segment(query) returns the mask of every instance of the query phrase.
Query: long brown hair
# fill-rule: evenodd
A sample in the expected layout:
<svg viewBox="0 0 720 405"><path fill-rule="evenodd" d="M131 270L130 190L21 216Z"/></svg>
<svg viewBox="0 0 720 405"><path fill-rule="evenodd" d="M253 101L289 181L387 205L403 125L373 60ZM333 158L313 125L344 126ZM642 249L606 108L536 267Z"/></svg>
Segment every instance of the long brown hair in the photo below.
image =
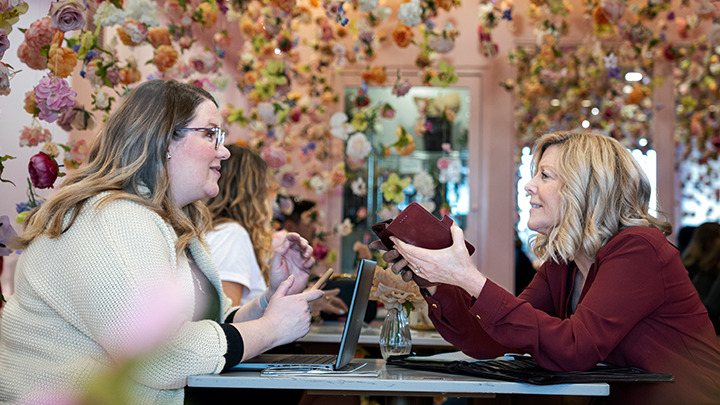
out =
<svg viewBox="0 0 720 405"><path fill-rule="evenodd" d="M29 213L25 221L23 235L14 241L18 248L24 248L41 235L46 234L51 238L57 238L74 224L84 205L89 199L103 192L110 192L99 203L100 208L114 200L123 199L136 202L154 211L173 227L178 236L176 247L178 254L182 253L195 236L201 239L210 224L210 216L202 202L195 202L181 208L174 202L166 166L166 157L170 141L184 137L183 132L176 132L194 119L197 107L208 99L217 104L209 93L198 87L171 80L150 80L135 88L112 114L103 128L90 145L86 164L68 177L55 193L43 205ZM69 213L70 217L67 226L63 228L63 220Z"/></svg>
<svg viewBox="0 0 720 405"><path fill-rule="evenodd" d="M682 255L683 264L687 267L697 264L701 270L716 273L720 270L720 224L713 222L707 222L700 225L694 230L690 241Z"/></svg>
<svg viewBox="0 0 720 405"><path fill-rule="evenodd" d="M256 153L246 148L233 145L227 146L231 153L230 158L221 162L221 169L222 175L218 183L220 192L206 203L212 217L212 224L214 229L221 224L234 221L238 223L247 230L251 240L258 265L266 282L268 281L269 266L268 261L270 257L272 237L270 223L272 216L269 199L268 180L268 167L266 162Z"/></svg>

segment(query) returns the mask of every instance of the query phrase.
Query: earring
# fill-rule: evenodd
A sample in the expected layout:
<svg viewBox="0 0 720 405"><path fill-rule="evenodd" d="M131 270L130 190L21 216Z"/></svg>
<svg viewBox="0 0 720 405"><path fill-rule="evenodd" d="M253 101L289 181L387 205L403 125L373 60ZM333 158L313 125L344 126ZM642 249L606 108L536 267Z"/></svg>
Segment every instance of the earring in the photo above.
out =
<svg viewBox="0 0 720 405"><path fill-rule="evenodd" d="M168 151L167 156L168 161L170 158L171 160L171 155Z"/></svg>
<svg viewBox="0 0 720 405"><path fill-rule="evenodd" d="M528 192L526 192L526 197L530 197L530 193ZM169 155L168 153L168 157L169 159Z"/></svg>

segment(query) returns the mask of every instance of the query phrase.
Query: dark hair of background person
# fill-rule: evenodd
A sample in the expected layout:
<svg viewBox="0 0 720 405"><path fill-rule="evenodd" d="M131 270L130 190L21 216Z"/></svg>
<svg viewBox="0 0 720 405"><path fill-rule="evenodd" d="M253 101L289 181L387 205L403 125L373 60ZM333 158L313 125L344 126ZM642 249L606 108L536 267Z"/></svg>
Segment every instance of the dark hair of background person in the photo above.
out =
<svg viewBox="0 0 720 405"><path fill-rule="evenodd" d="M283 225L288 221L291 221L295 223L299 224L301 220L301 215L305 212L310 210L315 207L316 203L314 201L301 199L300 197L289 196L285 198L289 198L292 199L294 205L293 210L290 214L284 215L281 221Z"/></svg>
<svg viewBox="0 0 720 405"><path fill-rule="evenodd" d="M269 200L268 177L268 166L261 156L247 148L234 145L225 145L231 154L229 158L221 162L221 176L218 182L219 188L218 195L209 199L207 205L212 217L212 223L213 229L224 223L235 221L240 224L249 234L257 262L264 280L268 282L269 268L268 261L271 255L272 234L270 226L272 212Z"/></svg>
<svg viewBox="0 0 720 405"><path fill-rule="evenodd" d="M677 243L678 241L677 247L682 255L685 251L691 239L694 232L697 227L695 226L685 226L680 228L678 232L677 239Z"/></svg>
<svg viewBox="0 0 720 405"><path fill-rule="evenodd" d="M15 249L23 249L42 234L46 234L51 238L57 238L73 225L87 200L103 192L111 192L99 202L101 207L115 200L122 199L133 201L154 211L172 226L177 234L176 251L181 255L194 237L203 240L203 235L210 227L210 216L204 204L199 200L180 208L174 201L167 169L167 153L171 140L183 139L185 132L177 132L194 119L198 107L204 102L210 100L217 106L217 102L208 92L198 87L173 80L158 80L144 82L129 93L90 144L86 163L79 169L67 177L56 193L43 204L29 213L25 221L23 235L15 239ZM67 213L71 213L67 225L63 227L63 221Z"/></svg>
<svg viewBox="0 0 720 405"><path fill-rule="evenodd" d="M691 280L700 271L711 271L713 267L717 267L720 260L720 249L718 249L718 238L720 238L720 224L713 222L707 222L698 226L693 233L688 245L682 254L682 261L689 273Z"/></svg>

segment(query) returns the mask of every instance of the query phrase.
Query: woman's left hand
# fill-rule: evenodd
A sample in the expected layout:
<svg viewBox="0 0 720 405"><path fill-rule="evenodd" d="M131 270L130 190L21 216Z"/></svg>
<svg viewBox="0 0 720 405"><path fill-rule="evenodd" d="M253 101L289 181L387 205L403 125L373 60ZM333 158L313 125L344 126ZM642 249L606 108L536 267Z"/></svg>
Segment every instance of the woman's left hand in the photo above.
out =
<svg viewBox="0 0 720 405"><path fill-rule="evenodd" d="M391 237L397 251L408 263L408 267L418 276L427 280L432 283L443 283L461 287L473 296L477 298L485 283L486 279L473 264L464 242L463 230L454 223L451 229L453 240L453 245L444 249L432 250L413 246L394 237Z"/></svg>
<svg viewBox="0 0 720 405"><path fill-rule="evenodd" d="M285 239L280 246L275 252L270 265L269 288L269 295L272 296L279 285L291 275L295 275L295 281L287 294L294 294L302 292L303 288L307 283L311 269L315 261L312 256L313 250L306 239L302 238L298 233L286 233Z"/></svg>

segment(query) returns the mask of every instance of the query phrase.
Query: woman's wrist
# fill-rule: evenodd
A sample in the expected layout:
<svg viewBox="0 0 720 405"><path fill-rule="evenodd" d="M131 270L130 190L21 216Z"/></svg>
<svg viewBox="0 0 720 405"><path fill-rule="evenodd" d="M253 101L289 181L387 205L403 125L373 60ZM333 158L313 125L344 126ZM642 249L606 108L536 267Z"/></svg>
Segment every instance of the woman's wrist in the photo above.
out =
<svg viewBox="0 0 720 405"><path fill-rule="evenodd" d="M267 297L267 294L269 290L270 289L266 289L260 296L259 301L261 308L263 311L267 308L269 301Z"/></svg>

